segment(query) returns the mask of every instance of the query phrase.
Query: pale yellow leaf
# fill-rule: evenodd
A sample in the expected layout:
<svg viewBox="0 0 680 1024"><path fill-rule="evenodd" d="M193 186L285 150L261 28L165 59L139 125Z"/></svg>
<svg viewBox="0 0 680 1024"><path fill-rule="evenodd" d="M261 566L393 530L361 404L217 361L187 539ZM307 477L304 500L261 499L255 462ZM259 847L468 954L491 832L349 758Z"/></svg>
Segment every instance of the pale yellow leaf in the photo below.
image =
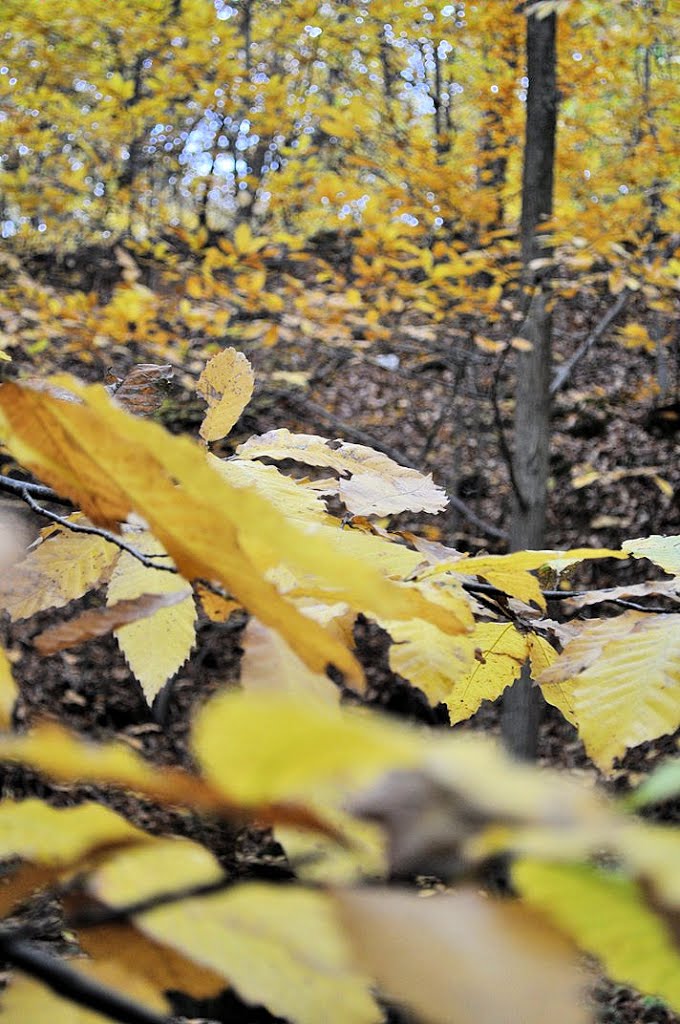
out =
<svg viewBox="0 0 680 1024"><path fill-rule="evenodd" d="M419 736L408 729L357 709L344 708L283 693L242 693L226 692L207 701L197 716L192 733L192 750L205 775L217 787L237 800L249 803L282 801L300 797L310 797L341 785L358 787L388 768L411 765L418 759L421 747Z"/></svg>
<svg viewBox="0 0 680 1024"><path fill-rule="evenodd" d="M321 523L338 525L338 521L328 514L319 493L304 483L287 476L274 467L255 461L221 460L209 455L209 463L234 487L252 487L288 518L299 523Z"/></svg>
<svg viewBox="0 0 680 1024"><path fill-rule="evenodd" d="M546 565L561 569L584 559L611 557L620 559L628 556L624 553L615 550L582 548L565 551L547 550L521 551L506 555L483 555L470 558L446 559L430 568L422 574L424 578L450 572L481 577L511 596L526 602L533 602L544 610L545 604L538 580L529 573Z"/></svg>
<svg viewBox="0 0 680 1024"><path fill-rule="evenodd" d="M459 682L467 677L474 662L475 645L471 640L471 634L453 636L444 634L436 627L421 620L413 620L409 622L382 621L381 625L388 631L393 641L389 651L390 668L422 691L433 706L448 699L453 689Z"/></svg>
<svg viewBox="0 0 680 1024"><path fill-rule="evenodd" d="M322 892L302 889L298 887L250 883L236 886L226 891L185 900L180 903L155 909L136 917L136 925L147 934L181 952L186 956L224 976L246 1002L264 1005L272 1013L296 1024L377 1024L383 1015L371 996L367 977L353 966L348 946L337 921L330 898Z"/></svg>
<svg viewBox="0 0 680 1024"><path fill-rule="evenodd" d="M187 891L200 886L215 884L225 879L224 873L214 855L197 843L185 839L173 837L166 839L151 840L148 844L119 852L95 870L88 880L88 890L100 901L111 907L120 907Z"/></svg>
<svg viewBox="0 0 680 1024"><path fill-rule="evenodd" d="M97 849L142 842L151 838L103 804L87 803L70 807L54 808L35 798L21 801L3 800L0 804L0 858L5 859L16 857L38 864L61 867L76 863Z"/></svg>
<svg viewBox="0 0 680 1024"><path fill-rule="evenodd" d="M658 565L667 572L674 575L680 575L680 536L669 536L653 535L646 538L642 538L626 541L622 544L622 549L630 553L635 558L646 558Z"/></svg>
<svg viewBox="0 0 680 1024"><path fill-rule="evenodd" d="M199 431L200 435L207 441L214 441L226 436L239 418L252 395L254 384L254 374L251 366L245 355L232 348L227 348L215 355L206 365L197 382L197 390L205 399L209 407Z"/></svg>
<svg viewBox="0 0 680 1024"><path fill-rule="evenodd" d="M521 861L513 866L512 877L524 901L539 910L572 938L582 950L599 959L608 975L616 982L635 986L644 993L661 997L674 1009L680 1010L680 955L665 922L647 906L640 888L628 879L584 865L547 864L536 861Z"/></svg>
<svg viewBox="0 0 680 1024"><path fill-rule="evenodd" d="M450 895L435 895L425 899L414 893L378 889L335 891L340 917L352 942L357 962L375 978L381 990L389 997L410 1007L421 1019L438 1024L545 1024L547 1006L552 1024L586 1024L589 1018L583 995L583 980L569 945L553 929L527 909L507 902L496 902L476 891L465 889Z"/></svg>
<svg viewBox="0 0 680 1024"><path fill-rule="evenodd" d="M343 476L349 475L349 480L341 479L339 488L340 498L354 515L388 515L408 510L415 511L440 512L448 503L444 491L434 484L431 477L401 466L385 455L366 446L331 440L315 435L294 434L284 428L250 439L237 449L240 458L294 459L307 465L331 468Z"/></svg>
<svg viewBox="0 0 680 1024"><path fill-rule="evenodd" d="M97 536L71 533L66 528L58 527L34 549L27 554L26 558L9 569L0 583L0 605L6 609L14 620L26 618L51 607L61 607L92 589L104 578L120 553L119 548Z"/></svg>
<svg viewBox="0 0 680 1024"><path fill-rule="evenodd" d="M164 594L187 593L185 598L173 606L162 608L142 620L122 626L115 634L119 645L132 671L140 683L149 705L166 682L188 658L195 641L196 610L191 592L187 590L187 582L181 576L145 566L127 552L122 552L111 577L107 591L107 605L112 606L123 600L130 600L145 594ZM151 534L135 534L134 545L142 554L166 556L163 547ZM168 564L167 556L160 559L160 564Z"/></svg>
<svg viewBox="0 0 680 1024"><path fill-rule="evenodd" d="M557 651L545 639L534 633L530 632L526 637L531 667L531 677L535 681L552 666L559 656ZM560 682L554 682L542 689L543 697L548 703L557 708L568 722L576 727L577 721L570 685L565 686Z"/></svg>
<svg viewBox="0 0 680 1024"><path fill-rule="evenodd" d="M551 704L551 685L558 681L571 700L579 733L592 760L604 771L611 769L615 757L622 757L627 748L672 732L680 725L680 638L675 615L648 614L629 611L611 621L588 627L568 645L560 657L538 680L547 699Z"/></svg>

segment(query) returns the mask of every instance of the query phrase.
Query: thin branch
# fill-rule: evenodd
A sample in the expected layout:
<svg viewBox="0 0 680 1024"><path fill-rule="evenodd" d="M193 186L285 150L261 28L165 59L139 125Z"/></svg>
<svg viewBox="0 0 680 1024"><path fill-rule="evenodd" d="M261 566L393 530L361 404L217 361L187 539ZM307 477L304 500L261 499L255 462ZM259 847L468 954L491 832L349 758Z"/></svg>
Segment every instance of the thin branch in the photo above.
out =
<svg viewBox="0 0 680 1024"><path fill-rule="evenodd" d="M647 613L662 614L670 614L668 609L655 606L646 606L621 598L603 598L600 603L609 603L628 610L634 610ZM500 598L512 596L505 591L491 584L464 582L461 587L471 594L486 595L495 598ZM561 601L579 597L586 596L592 592L587 590L577 591L549 590L542 590L541 594L546 600Z"/></svg>
<svg viewBox="0 0 680 1024"><path fill-rule="evenodd" d="M0 491L11 493L23 498L24 491L31 494L33 498L48 501L73 507L73 502L60 496L53 489L38 484L20 481L14 479L8 476L0 475Z"/></svg>
<svg viewBox="0 0 680 1024"><path fill-rule="evenodd" d="M39 950L29 942L15 937L10 934L0 932L0 955L29 975L45 985L58 995L67 998L78 1005L102 1014L123 1024L168 1024L171 1018L157 1013L131 1000L122 993L110 988L79 972L66 963Z"/></svg>
<svg viewBox="0 0 680 1024"><path fill-rule="evenodd" d="M128 544L115 534L102 528L71 522L65 517L44 508L36 502L25 487L19 494L35 513L66 528L72 532L98 536L129 554L146 567L179 575L175 565L170 566L161 564L154 560L157 556L149 556L144 554Z"/></svg>
<svg viewBox="0 0 680 1024"><path fill-rule="evenodd" d="M550 388L551 397L555 395L564 385L577 365L604 334L611 324L625 307L631 294L629 290L625 288L620 293L614 303L568 360L563 363L555 373Z"/></svg>
<svg viewBox="0 0 680 1024"><path fill-rule="evenodd" d="M172 905L185 900L214 894L234 886L234 878L226 875L216 882L187 887L153 896L146 899L115 907L96 905L82 909L67 917L69 929L77 930L128 921L137 916L158 908Z"/></svg>

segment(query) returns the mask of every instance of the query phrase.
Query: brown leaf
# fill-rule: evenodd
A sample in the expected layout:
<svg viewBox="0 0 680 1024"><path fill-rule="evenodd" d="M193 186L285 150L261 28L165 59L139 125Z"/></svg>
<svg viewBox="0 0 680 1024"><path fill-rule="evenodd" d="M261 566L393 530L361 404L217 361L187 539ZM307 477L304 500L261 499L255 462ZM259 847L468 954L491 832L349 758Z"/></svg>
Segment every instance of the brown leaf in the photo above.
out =
<svg viewBox="0 0 680 1024"><path fill-rule="evenodd" d="M108 634L127 624L152 615L161 608L165 608L181 602L190 594L190 590L182 590L173 592L158 594L144 594L139 597L120 601L108 607L88 610L70 620L49 628L36 636L34 640L35 647L41 655L46 656Z"/></svg>
<svg viewBox="0 0 680 1024"><path fill-rule="evenodd" d="M116 385L112 389L116 402L132 414L145 417L151 417L159 410L167 396L168 388L173 377L174 370L170 364L138 364Z"/></svg>

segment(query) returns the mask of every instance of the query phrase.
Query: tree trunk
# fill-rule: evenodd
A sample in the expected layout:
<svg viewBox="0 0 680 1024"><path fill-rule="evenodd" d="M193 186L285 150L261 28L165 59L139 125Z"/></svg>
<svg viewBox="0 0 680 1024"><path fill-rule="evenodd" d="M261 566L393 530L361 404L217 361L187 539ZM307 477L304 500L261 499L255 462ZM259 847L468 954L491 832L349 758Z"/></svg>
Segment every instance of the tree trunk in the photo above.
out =
<svg viewBox="0 0 680 1024"><path fill-rule="evenodd" d="M552 254L541 243L539 228L552 214L557 104L556 67L556 18L554 14L540 20L533 14L527 21L527 64L528 86L522 194L521 243L524 295L530 297L529 309L521 334L532 343L531 351L518 353L514 432L513 477L513 505L510 537L512 550L543 548L549 467L552 322L548 301L549 296L544 289L545 269L532 268L532 261ZM522 676L504 696L502 734L507 749L518 758L533 759L536 755L539 726L543 702L539 689L532 684L529 671L526 667Z"/></svg>

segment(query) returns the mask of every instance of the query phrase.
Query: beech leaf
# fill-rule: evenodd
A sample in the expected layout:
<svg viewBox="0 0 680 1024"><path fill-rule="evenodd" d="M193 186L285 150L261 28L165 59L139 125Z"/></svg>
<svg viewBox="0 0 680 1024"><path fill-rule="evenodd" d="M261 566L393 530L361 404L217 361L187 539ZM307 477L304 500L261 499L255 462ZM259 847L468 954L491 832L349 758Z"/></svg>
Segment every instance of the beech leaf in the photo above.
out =
<svg viewBox="0 0 680 1024"><path fill-rule="evenodd" d="M199 431L200 435L207 441L214 441L226 436L237 421L251 398L254 386L254 376L252 368L245 355L233 348L227 348L212 357L206 365L198 380L197 389L207 402L209 407Z"/></svg>
<svg viewBox="0 0 680 1024"><path fill-rule="evenodd" d="M351 941L357 962L375 978L383 993L412 1009L420 1018L438 1024L544 1024L548 1006L553 1024L585 1024L589 1019L583 995L583 980L570 947L557 932L526 908L492 900L476 891L464 889L448 896L434 895L424 899L414 893L375 889L335 891L339 915ZM512 980L499 985L500 977Z"/></svg>

